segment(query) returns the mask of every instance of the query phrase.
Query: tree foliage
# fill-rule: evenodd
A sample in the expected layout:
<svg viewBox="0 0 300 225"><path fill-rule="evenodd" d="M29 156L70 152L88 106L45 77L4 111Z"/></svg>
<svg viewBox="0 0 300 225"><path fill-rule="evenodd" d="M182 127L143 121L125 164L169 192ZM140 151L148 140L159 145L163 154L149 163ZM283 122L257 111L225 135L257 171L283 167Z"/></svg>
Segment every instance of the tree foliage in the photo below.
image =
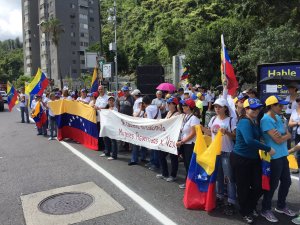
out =
<svg viewBox="0 0 300 225"><path fill-rule="evenodd" d="M275 0L235 0L231 1L221 0L117 0L117 13L118 25L117 32L119 56L118 60L119 70L126 74L134 71L138 65L149 64L171 64L172 56L179 53L183 53L187 55L186 63L190 64L193 82L217 85L220 81L220 35L224 34L226 46L228 50L240 83L248 82L253 83L257 64L264 62L272 62L294 60L300 60L299 44L300 24L300 8L298 0L283 1ZM108 15L107 8L112 7L113 1L103 0L101 4L101 16L103 23L103 39L104 51L109 61L113 61L113 54L108 51L108 44L113 41L113 26L107 22ZM95 51L100 47L93 46Z"/></svg>

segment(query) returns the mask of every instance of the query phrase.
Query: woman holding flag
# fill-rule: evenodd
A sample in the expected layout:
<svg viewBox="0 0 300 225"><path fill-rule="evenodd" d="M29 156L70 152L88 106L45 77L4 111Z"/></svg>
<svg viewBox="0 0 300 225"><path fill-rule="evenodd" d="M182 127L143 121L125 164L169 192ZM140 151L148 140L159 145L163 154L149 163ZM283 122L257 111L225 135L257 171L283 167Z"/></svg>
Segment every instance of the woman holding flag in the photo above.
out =
<svg viewBox="0 0 300 225"><path fill-rule="evenodd" d="M237 125L236 134L236 143L230 157L230 162L232 167L237 189L237 197L240 207L240 212L245 222L251 225L254 221L253 216L258 216L256 209L257 203L262 194L262 173L261 162L259 154L259 149L266 151L271 155L275 154L275 151L270 147L260 142L260 131L256 121L256 119L259 113L259 109L263 106L258 99L252 98L245 100L244 105L246 114L242 117L240 119Z"/></svg>

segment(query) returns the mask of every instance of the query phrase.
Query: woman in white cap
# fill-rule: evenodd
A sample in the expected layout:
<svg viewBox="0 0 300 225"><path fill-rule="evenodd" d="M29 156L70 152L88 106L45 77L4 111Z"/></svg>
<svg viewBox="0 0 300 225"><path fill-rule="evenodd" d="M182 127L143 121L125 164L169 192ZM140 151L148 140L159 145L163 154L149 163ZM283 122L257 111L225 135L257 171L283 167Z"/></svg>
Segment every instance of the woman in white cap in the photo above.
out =
<svg viewBox="0 0 300 225"><path fill-rule="evenodd" d="M222 140L222 147L220 163L218 166L217 185L217 201L219 206L223 207L224 200L225 196L225 192L224 185L227 185L227 196L228 196L224 210L225 215L232 215L234 212L234 206L236 203L236 191L235 184L233 180L233 176L232 169L230 163L230 154L233 150L234 146L235 133L236 127L236 119L230 116L229 110L227 102L224 98L218 98L213 105L217 116L212 117L208 125L209 129L203 127L204 132L208 135L212 136L212 140L220 129L223 135Z"/></svg>
<svg viewBox="0 0 300 225"><path fill-rule="evenodd" d="M272 95L266 99L265 103L267 110L260 122L260 126L263 136L264 142L275 150L277 152L271 156L271 163L270 167L271 171L270 178L270 190L264 192L261 215L271 222L278 222L278 220L271 210L272 204L273 195L279 185L277 205L275 209L276 212L288 215L289 216L295 216L296 214L290 209L286 205L286 198L288 194L291 183L291 180L289 167L289 163L287 158L288 154L287 140L291 139L291 135L288 131L285 125L283 120L280 115L282 112L284 106L290 103L282 100L277 96Z"/></svg>

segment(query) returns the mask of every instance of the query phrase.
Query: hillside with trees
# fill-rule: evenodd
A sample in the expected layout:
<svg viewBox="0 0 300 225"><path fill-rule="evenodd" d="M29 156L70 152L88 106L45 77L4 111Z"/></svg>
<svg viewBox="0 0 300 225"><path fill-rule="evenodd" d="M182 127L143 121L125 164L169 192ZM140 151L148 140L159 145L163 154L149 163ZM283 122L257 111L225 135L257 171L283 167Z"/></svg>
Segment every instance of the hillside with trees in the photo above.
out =
<svg viewBox="0 0 300 225"><path fill-rule="evenodd" d="M137 65L150 64L171 64L173 55L184 53L187 57L186 63L190 64L193 82L217 85L220 80L220 34L224 34L225 42L238 77L241 83L251 83L255 80L256 66L261 63L283 61L300 60L300 6L298 0L281 1L277 0L235 0L231 1L223 0L117 0L117 19L118 54L119 70L126 74L134 72ZM102 29L103 35L103 45L106 57L113 62L113 56L108 49L108 44L113 41L113 26L107 22L108 14L107 9L113 5L113 1L101 1L101 14L103 25ZM91 49L99 49L99 46L92 46Z"/></svg>

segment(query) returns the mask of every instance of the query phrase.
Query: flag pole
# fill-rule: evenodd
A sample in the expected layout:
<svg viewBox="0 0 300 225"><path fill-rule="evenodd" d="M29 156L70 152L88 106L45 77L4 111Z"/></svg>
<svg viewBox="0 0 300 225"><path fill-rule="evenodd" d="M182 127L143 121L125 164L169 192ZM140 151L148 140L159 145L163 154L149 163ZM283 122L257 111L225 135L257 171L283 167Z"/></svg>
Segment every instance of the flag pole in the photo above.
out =
<svg viewBox="0 0 300 225"><path fill-rule="evenodd" d="M226 89L227 89L228 81L226 75L226 63L225 52L225 48L224 37L222 33L221 35L221 46L222 50L223 58L222 62L223 66L222 80L223 88L224 89L226 85ZM226 84L225 82L226 80Z"/></svg>

